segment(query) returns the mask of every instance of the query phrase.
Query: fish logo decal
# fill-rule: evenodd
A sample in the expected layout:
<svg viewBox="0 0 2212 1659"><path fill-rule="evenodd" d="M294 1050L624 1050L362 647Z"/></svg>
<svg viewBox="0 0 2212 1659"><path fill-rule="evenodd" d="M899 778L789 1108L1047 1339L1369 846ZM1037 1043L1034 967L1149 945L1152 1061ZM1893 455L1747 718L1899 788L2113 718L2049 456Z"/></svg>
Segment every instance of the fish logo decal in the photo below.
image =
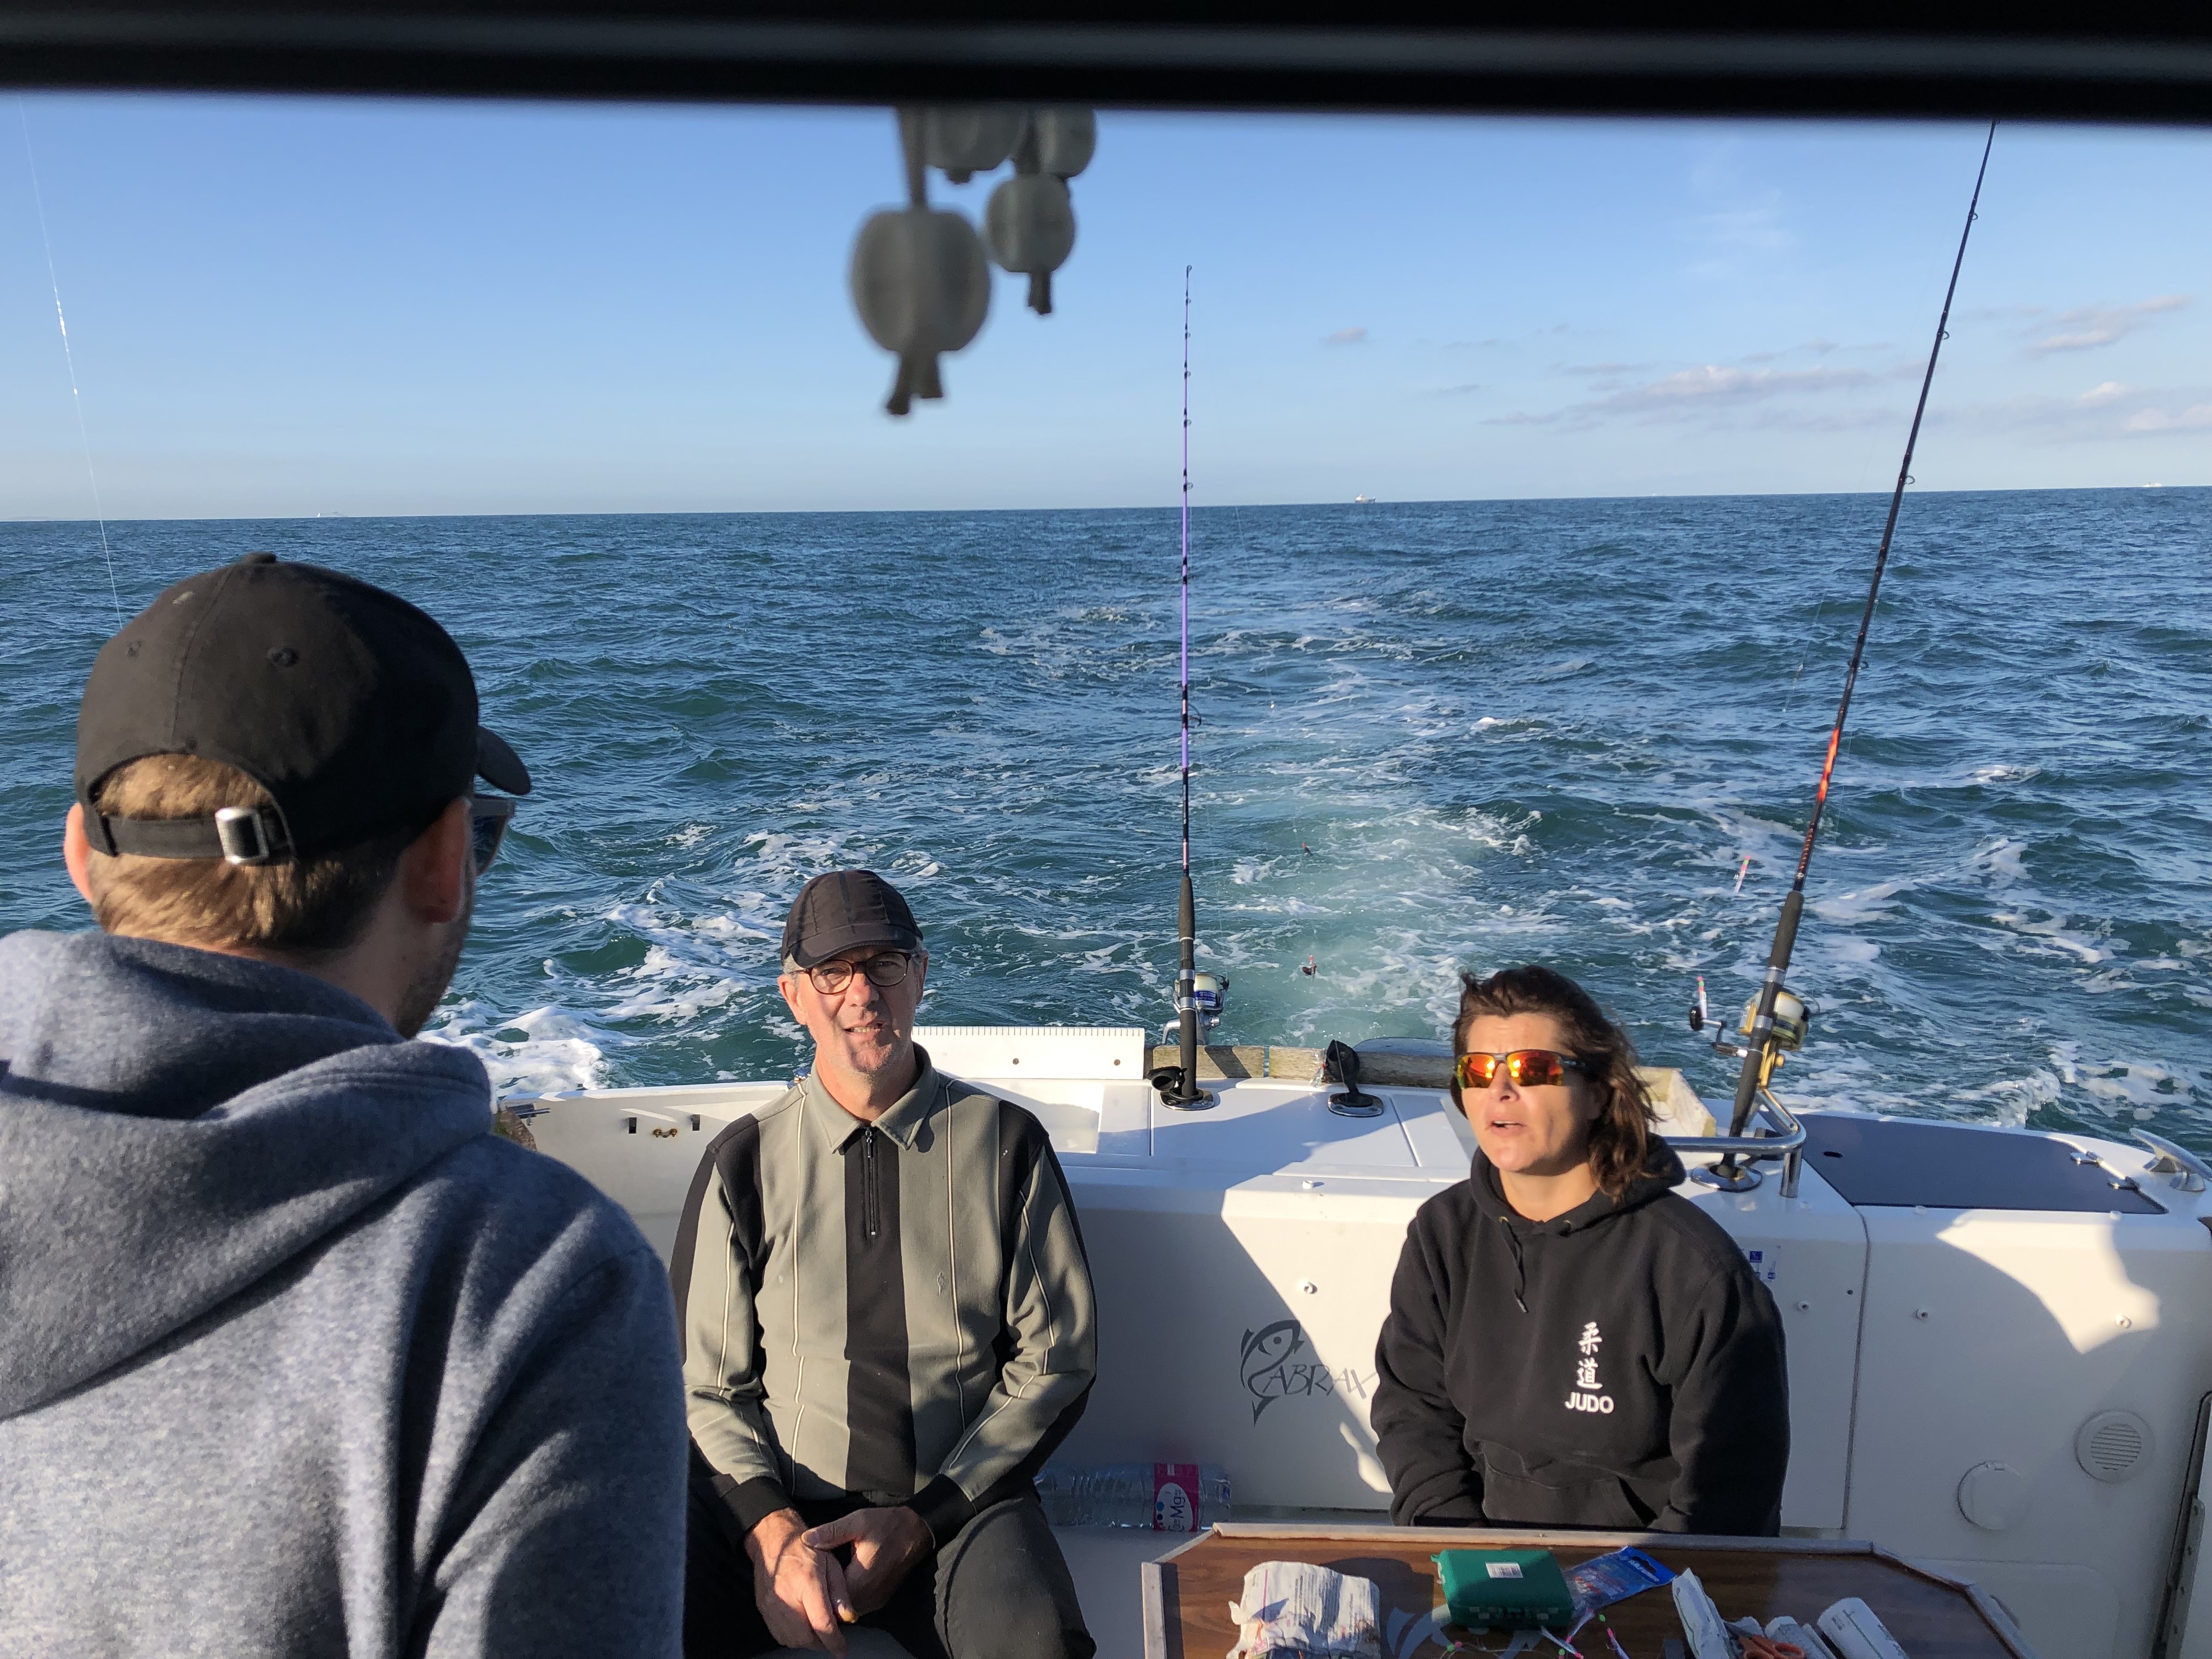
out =
<svg viewBox="0 0 2212 1659"><path fill-rule="evenodd" d="M1267 1406L1291 1393L1290 1362L1306 1345L1301 1324L1295 1319L1283 1319L1245 1333L1242 1342L1240 1373L1243 1386L1253 1397L1253 1419L1255 1423Z"/></svg>

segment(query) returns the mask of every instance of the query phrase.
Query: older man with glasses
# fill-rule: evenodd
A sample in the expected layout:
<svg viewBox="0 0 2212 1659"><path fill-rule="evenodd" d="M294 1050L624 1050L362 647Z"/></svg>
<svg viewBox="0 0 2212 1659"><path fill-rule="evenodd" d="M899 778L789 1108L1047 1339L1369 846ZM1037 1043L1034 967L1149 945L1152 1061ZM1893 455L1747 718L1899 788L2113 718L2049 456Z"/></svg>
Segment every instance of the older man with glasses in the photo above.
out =
<svg viewBox="0 0 2212 1659"><path fill-rule="evenodd" d="M1096 1651L1030 1479L1081 1413L1095 1370L1095 1304L1073 1204L1045 1131L1028 1111L939 1072L912 1036L929 961L909 906L890 884L864 869L817 877L793 902L783 934L781 994L816 1046L812 1069L780 1100L724 1130L708 1146L690 1193L672 1259L693 1454L684 1649L692 1659L744 1659L786 1645L843 1654L848 1624L883 1628L921 1659L1086 1659Z"/></svg>

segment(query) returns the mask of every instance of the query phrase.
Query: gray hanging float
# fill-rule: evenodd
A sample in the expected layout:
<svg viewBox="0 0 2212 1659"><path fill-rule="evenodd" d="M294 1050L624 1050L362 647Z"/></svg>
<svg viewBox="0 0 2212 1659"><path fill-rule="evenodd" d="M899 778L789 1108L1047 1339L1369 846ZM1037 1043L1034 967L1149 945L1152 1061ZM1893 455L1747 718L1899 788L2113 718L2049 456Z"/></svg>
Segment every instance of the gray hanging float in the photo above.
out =
<svg viewBox="0 0 2212 1659"><path fill-rule="evenodd" d="M1041 315L1052 312L1051 277L1073 252L1076 227L1066 180L1086 167L1097 147L1094 112L1076 107L955 105L900 110L899 118L909 199L907 209L878 213L864 224L854 250L849 279L856 307L871 337L900 358L898 372L886 408L895 416L908 414L913 398L943 397L938 357L966 346L980 330L989 306L989 261L1030 278L1029 305ZM930 208L927 199L927 169L934 167L957 185L1004 164L1012 155L1016 174L995 189L987 205L984 241L965 216Z"/></svg>
<svg viewBox="0 0 2212 1659"><path fill-rule="evenodd" d="M943 398L939 355L962 349L975 337L988 310L990 279L983 247L969 220L956 212L932 210L927 203L922 133L924 112L900 112L910 205L874 215L863 227L854 247L849 279L855 305L870 335L882 348L898 354L899 367L886 408L894 416L908 414L913 398Z"/></svg>
<svg viewBox="0 0 2212 1659"><path fill-rule="evenodd" d="M1075 222L1066 179L1084 169L1096 148L1096 117L1085 108L1044 107L1031 111L1013 154L1016 173L995 190L986 209L985 234L992 258L1007 271L1030 276L1029 307L1041 315L1052 312L1050 275L1067 259L1075 240Z"/></svg>
<svg viewBox="0 0 2212 1659"><path fill-rule="evenodd" d="M1029 112L1018 106L988 105L933 106L921 112L926 164L943 170L951 184L965 185L975 173L991 172L1005 162L1024 138L1029 125Z"/></svg>

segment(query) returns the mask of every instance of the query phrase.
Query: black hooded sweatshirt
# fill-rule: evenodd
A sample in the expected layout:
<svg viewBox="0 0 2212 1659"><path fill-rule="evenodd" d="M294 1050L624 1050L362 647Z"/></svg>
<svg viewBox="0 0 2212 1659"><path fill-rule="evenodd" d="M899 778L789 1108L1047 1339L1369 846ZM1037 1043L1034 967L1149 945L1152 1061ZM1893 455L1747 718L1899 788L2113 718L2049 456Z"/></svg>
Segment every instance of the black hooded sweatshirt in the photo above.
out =
<svg viewBox="0 0 2212 1659"><path fill-rule="evenodd" d="M1408 1230L1380 1340L1373 1417L1398 1524L1496 1523L1755 1535L1777 1534L1790 1443L1784 1338L1774 1302L1722 1227L1671 1189L1684 1177L1680 1160L1664 1144L1618 1204L1603 1194L1543 1224L1525 1220L1504 1200L1495 1170L1478 1152L1469 1179L1425 1203Z"/></svg>

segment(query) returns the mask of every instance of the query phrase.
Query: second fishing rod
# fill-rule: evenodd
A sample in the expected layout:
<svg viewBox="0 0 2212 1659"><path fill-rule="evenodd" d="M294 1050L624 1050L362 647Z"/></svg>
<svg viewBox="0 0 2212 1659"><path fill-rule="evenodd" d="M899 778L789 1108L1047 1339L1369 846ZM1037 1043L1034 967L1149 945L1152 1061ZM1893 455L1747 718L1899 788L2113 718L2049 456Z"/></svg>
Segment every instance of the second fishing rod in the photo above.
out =
<svg viewBox="0 0 2212 1659"><path fill-rule="evenodd" d="M1911 465L1973 225L1997 125L1990 123L1875 558L1866 598L1790 889L1783 902L1765 971L1741 1044L1715 1046L1736 1048L1742 1060L1728 1129L1729 1137L1742 1136L1760 1091L1767 1084L1784 1044L1776 1019L1802 917L1807 875L1825 811L1905 489L1912 482ZM1755 1177L1738 1175L1736 1153L1729 1152L1713 1172L1720 1186L1749 1185ZM1802 1013L1795 1018L1787 1046L1794 1046L1802 1036Z"/></svg>

